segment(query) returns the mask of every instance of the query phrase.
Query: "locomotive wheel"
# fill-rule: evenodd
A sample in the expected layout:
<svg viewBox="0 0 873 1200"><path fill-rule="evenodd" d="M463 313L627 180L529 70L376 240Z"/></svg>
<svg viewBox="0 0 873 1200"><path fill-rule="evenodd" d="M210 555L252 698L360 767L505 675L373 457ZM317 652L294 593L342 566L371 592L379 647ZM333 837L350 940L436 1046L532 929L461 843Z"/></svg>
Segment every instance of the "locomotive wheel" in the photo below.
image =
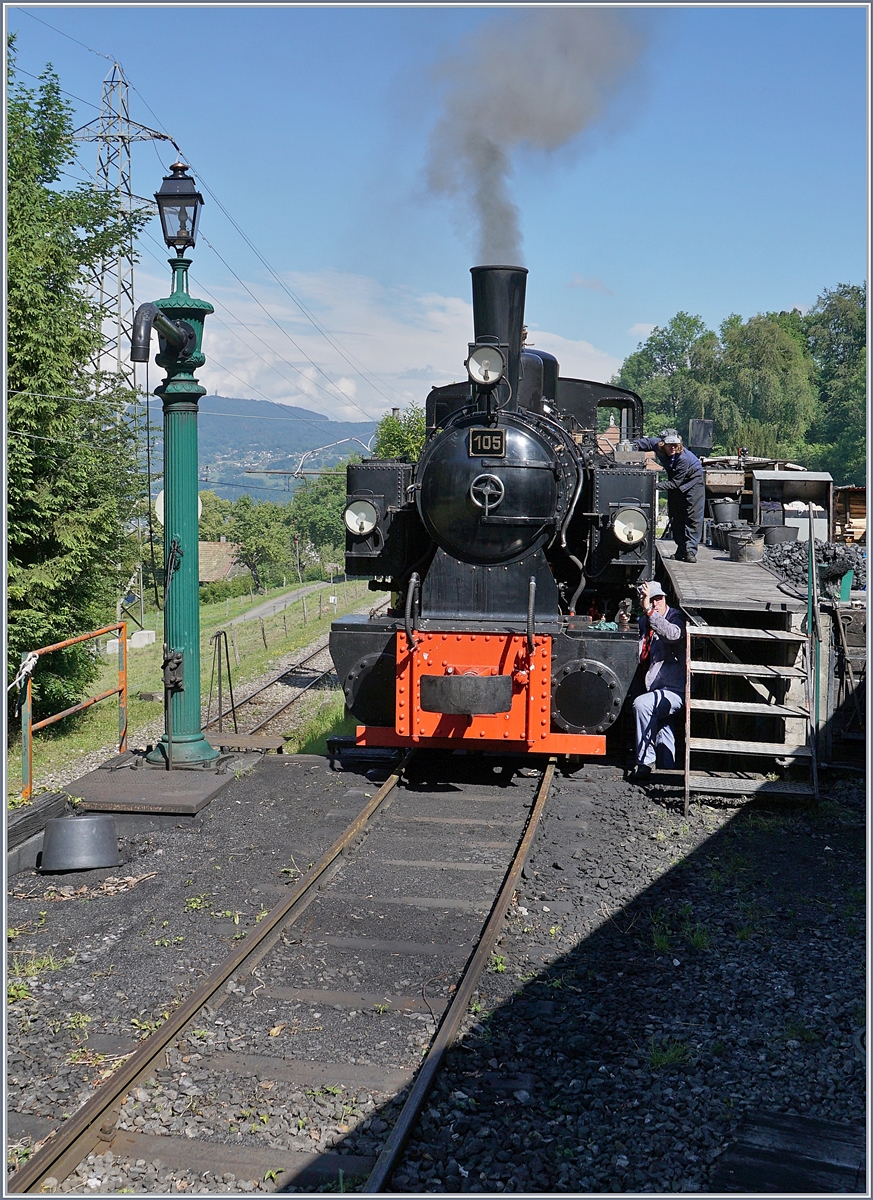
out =
<svg viewBox="0 0 873 1200"><path fill-rule="evenodd" d="M567 733L581 733L592 734L604 731L615 722L620 714L623 696L621 684L615 673L603 663L588 659L578 659L562 666L554 673L552 685L552 718L556 725Z"/></svg>

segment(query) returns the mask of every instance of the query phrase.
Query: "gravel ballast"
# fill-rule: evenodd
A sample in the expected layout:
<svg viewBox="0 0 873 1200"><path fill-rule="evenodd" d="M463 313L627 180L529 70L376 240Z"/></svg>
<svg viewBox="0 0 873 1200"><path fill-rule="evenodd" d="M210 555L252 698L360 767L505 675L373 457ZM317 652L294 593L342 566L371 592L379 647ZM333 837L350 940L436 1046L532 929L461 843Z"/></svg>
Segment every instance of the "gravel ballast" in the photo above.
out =
<svg viewBox="0 0 873 1200"><path fill-rule="evenodd" d="M796 805L695 805L685 821L678 785L630 785L607 763L559 777L494 958L391 1186L396 1191L666 1192L707 1190L720 1156L746 1117L762 1110L852 1123L864 1120L864 1069L855 1042L865 1016L863 785L829 772L826 796L818 810ZM55 959L8 1008L8 1100L13 1157L23 1156L39 1122L75 1112L124 1050L195 986L338 833L357 802L348 789L375 790L362 776L329 772L324 761L270 757L227 787L192 823L122 838L123 867L53 878L26 873L9 880L8 917L14 954ZM387 1096L367 1087L340 1092L283 1082L266 1070L243 1084L222 1074L218 1056L227 1051L294 1057L292 1029L274 1038L248 1016L259 1004L251 980L232 983L227 1002L168 1055L166 1068L127 1095L117 1128L211 1138L222 1147L253 1145L357 1155L375 1154L395 1113ZM84 1193L244 1193L276 1186L226 1170L204 1175L169 1167L158 1154L138 1159L93 1155L61 1189ZM399 1064L433 1026L422 1014L407 1014L385 1046ZM302 1008L300 1038L311 1018Z"/></svg>
<svg viewBox="0 0 873 1200"><path fill-rule="evenodd" d="M501 947L481 985L465 1033L391 1184L398 1191L706 1192L716 1164L745 1118L764 1111L863 1123L865 1068L854 1046L865 1012L864 794L862 785L837 784L818 811L795 808L696 806L684 821L677 788L632 788L605 768L588 768L562 784L548 811Z"/></svg>

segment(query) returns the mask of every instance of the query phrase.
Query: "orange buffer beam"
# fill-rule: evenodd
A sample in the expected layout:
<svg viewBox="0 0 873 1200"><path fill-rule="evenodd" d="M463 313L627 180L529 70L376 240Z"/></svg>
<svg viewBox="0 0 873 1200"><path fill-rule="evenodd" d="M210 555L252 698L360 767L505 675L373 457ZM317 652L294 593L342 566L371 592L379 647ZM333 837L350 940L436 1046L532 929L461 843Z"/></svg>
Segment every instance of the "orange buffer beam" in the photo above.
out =
<svg viewBox="0 0 873 1200"><path fill-rule="evenodd" d="M362 747L394 747L456 750L460 748L495 751L506 753L528 753L565 755L604 756L606 752L606 739L604 735L569 734L549 732L531 745L525 741L511 741L482 738L471 739L400 735L391 727L357 726L355 744Z"/></svg>

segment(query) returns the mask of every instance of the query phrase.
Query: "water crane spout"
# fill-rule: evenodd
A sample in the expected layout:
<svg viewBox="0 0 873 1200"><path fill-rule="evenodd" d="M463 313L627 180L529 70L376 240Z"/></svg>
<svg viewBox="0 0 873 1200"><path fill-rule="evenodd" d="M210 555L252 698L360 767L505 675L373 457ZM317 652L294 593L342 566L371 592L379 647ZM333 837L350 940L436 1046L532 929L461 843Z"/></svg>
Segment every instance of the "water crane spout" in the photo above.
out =
<svg viewBox="0 0 873 1200"><path fill-rule="evenodd" d="M132 362L147 362L149 358L149 345L153 326L169 346L180 352L184 352L194 347L196 343L196 336L193 329L184 321L170 321L154 303L144 303L137 309L133 324L130 358Z"/></svg>

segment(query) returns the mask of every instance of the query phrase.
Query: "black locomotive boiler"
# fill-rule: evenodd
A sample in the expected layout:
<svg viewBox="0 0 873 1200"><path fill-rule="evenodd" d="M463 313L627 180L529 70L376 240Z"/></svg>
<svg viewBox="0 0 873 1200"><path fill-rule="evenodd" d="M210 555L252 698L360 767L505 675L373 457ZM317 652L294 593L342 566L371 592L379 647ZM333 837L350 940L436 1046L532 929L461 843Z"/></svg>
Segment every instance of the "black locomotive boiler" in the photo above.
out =
<svg viewBox="0 0 873 1200"><path fill-rule="evenodd" d="M370 588L392 592L392 607L385 617L350 616L332 623L329 648L351 712L358 720L357 743L369 746L473 747L554 754L597 755L606 751L606 733L620 714L637 666L637 631L630 617L636 586L653 575L656 476L629 441L642 435L642 402L636 394L610 385L562 377L554 356L522 343L526 268L482 265L472 268L474 336L466 362L468 381L432 389L426 400L427 438L419 461L368 459L347 468L346 572L371 578ZM607 407L618 412L618 445L598 436L598 413Z"/></svg>

